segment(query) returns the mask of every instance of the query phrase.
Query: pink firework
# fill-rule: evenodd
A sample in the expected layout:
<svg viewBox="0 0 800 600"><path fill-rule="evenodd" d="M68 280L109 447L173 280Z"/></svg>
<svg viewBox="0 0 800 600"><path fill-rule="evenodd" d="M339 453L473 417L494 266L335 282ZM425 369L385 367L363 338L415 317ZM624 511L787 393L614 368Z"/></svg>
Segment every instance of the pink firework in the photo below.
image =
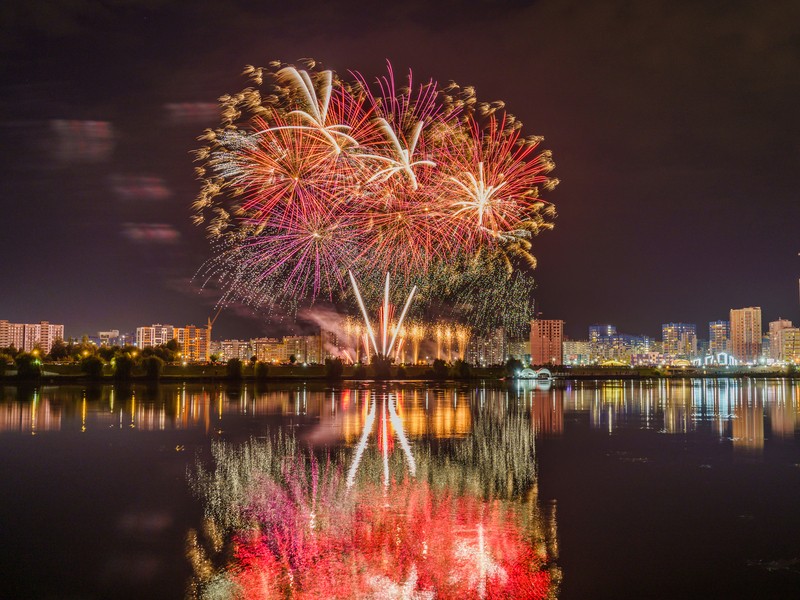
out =
<svg viewBox="0 0 800 600"><path fill-rule="evenodd" d="M504 113L495 115L503 103L478 103L472 90L451 84L441 90L433 80L416 85L409 71L407 85L398 86L391 68L372 85L356 72L351 81L343 81L331 71L316 71L281 65L265 77L271 85L264 95L252 88L222 99L223 126L200 137L209 143L196 154L206 163L197 170L205 182L195 205L195 222L206 222L211 237L220 242L221 253L210 262L207 272L227 281L229 295L301 302L323 296L335 301L345 295L348 269L362 277L390 269L406 280L429 286L427 297L436 297L434 273L447 273L448 286L461 277L457 265L482 255L489 269L498 255L511 267L509 256L518 256L533 266L530 237L549 225L552 207L539 199L539 188L556 184L546 175L553 166L548 152L536 152L538 138L522 138L517 120ZM259 86L265 78L264 69L249 67L247 71Z"/></svg>
<svg viewBox="0 0 800 600"><path fill-rule="evenodd" d="M537 206L542 204L538 192L540 186L551 185L551 180L547 175L553 168L549 153L535 153L538 142L521 143L519 130L505 131L505 120L490 117L486 126L482 127L473 119L469 118L470 143L461 146L446 165L447 173L442 182L441 191L446 213L455 238L469 250L517 238L537 223Z"/></svg>

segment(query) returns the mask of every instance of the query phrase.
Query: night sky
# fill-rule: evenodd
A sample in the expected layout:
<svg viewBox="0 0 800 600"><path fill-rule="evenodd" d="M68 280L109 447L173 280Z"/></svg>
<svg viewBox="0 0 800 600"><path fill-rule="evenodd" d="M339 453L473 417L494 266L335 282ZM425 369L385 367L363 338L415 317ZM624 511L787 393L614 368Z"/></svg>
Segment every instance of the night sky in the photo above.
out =
<svg viewBox="0 0 800 600"><path fill-rule="evenodd" d="M401 72L411 67L416 77L475 86L480 101L504 100L508 109L523 121L525 134L541 134L554 154L559 187L544 196L558 207L557 226L534 241L539 264L537 300L543 317L565 319L567 334L583 339L591 322L615 323L621 332L660 335L661 322L694 322L705 338L708 320L727 319L729 308L760 305L766 322L782 316L799 322L800 228L800 4L796 0L748 2L609 1L592 3L575 0L454 2L447 0L388 2L169 2L165 0L4 0L0 5L0 248L0 320L64 322L67 336L152 323L203 324L218 298L198 290L191 277L210 253L203 230L190 224L190 205L198 189L189 151L199 146L195 137L218 121L202 107L246 86L242 66L312 56L336 71L358 70L371 78L384 72L386 58ZM213 337L247 337L269 333L261 319L232 308L219 316Z"/></svg>

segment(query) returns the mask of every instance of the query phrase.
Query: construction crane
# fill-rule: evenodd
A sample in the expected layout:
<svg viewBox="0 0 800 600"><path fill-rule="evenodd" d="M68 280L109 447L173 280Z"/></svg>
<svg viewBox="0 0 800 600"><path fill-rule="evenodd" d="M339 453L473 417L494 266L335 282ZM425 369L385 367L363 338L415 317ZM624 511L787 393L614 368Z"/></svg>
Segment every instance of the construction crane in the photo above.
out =
<svg viewBox="0 0 800 600"><path fill-rule="evenodd" d="M207 323L209 345L211 341L211 333L213 325L219 316L223 308L224 307L220 306L213 318L209 317Z"/></svg>
<svg viewBox="0 0 800 600"><path fill-rule="evenodd" d="M211 336L213 324L215 323L221 312L223 308L221 305L212 319L209 315L207 322L207 339L206 362L210 359Z"/></svg>

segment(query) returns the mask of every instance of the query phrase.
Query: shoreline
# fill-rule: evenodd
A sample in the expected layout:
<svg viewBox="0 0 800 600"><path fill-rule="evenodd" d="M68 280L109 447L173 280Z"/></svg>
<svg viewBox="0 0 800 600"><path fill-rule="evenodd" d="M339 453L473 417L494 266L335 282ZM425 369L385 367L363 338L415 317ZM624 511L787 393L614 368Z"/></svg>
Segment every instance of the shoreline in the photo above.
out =
<svg viewBox="0 0 800 600"><path fill-rule="evenodd" d="M274 376L263 378L248 376L233 378L222 376L165 376L155 379L143 377L132 377L128 379L116 379L112 377L94 378L78 375L47 375L37 378L20 379L13 375L0 377L0 386L33 385L123 385L142 384L147 385L193 383L207 383L232 385L241 384L259 384L309 382L335 384L345 382L404 382L444 383L491 382L511 384L546 384L557 385L562 382L577 381L647 381L701 379L724 380L781 379L789 381L800 381L800 373L757 372L747 373L740 372L720 373L690 373L651 374L623 373L604 374L598 373L569 374L555 373L552 379L526 379L488 376L482 375L461 378L405 377L376 378L372 377L352 377L328 378L324 376Z"/></svg>

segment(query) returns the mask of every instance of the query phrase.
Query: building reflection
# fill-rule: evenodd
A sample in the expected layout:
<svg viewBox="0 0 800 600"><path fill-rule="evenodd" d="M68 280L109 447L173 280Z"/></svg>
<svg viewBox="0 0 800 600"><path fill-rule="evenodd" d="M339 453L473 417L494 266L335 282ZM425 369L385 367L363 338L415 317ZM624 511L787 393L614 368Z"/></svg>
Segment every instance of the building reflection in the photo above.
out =
<svg viewBox="0 0 800 600"><path fill-rule="evenodd" d="M800 424L800 386L794 385L787 381L782 381L777 385L766 388L764 392L763 402L767 409L770 422L770 430L773 436L780 438L793 438Z"/></svg>
<svg viewBox="0 0 800 600"><path fill-rule="evenodd" d="M61 430L62 416L60 404L52 403L46 395L43 399L40 390L30 390L30 397L24 401L0 402L0 432L11 431L27 433L34 435L39 432Z"/></svg>
<svg viewBox="0 0 800 600"><path fill-rule="evenodd" d="M406 383L395 385L393 405L409 439L433 438L442 439L466 437L475 429L475 414L490 412L497 416L527 413L531 429L540 435L556 436L564 434L565 414L581 420L587 416L590 427L611 433L629 427L679 435L699 433L732 440L734 448L756 450L764 447L765 439L794 439L800 420L800 385L790 380L685 379L681 380L611 381L566 381L553 386L536 382L516 382L508 385L480 383L470 385ZM302 425L314 442L356 444L368 416L376 385L355 383L332 387L319 383L245 385L237 386L166 384L155 386L44 386L31 388L10 386L0 387L0 432L35 434L61 430L91 432L117 429L129 431L199 430L211 435L225 430L228 420L290 418Z"/></svg>
<svg viewBox="0 0 800 600"><path fill-rule="evenodd" d="M621 428L630 427L653 430L670 434L712 433L721 439L730 439L735 449L759 450L763 448L765 437L793 438L798 427L798 405L800 401L800 386L789 380L684 379L676 380L585 382L571 382L558 392L564 394L564 411L570 414L587 414L592 427L612 433Z"/></svg>
<svg viewBox="0 0 800 600"><path fill-rule="evenodd" d="M749 395L734 398L733 412L731 423L731 435L734 448L750 450L759 450L763 448L764 444L765 417L763 404L759 394Z"/></svg>

